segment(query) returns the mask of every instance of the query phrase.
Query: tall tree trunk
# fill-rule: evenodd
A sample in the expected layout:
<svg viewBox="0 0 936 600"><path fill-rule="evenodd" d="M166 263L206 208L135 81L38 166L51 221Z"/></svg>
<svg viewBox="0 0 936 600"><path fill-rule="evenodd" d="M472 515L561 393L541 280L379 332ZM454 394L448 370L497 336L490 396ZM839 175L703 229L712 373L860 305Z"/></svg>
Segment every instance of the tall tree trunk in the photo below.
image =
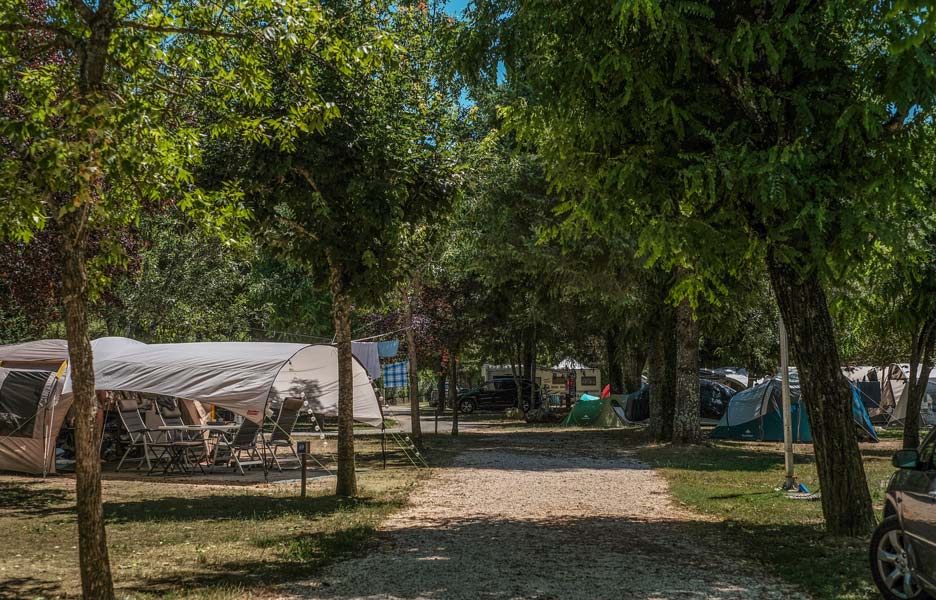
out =
<svg viewBox="0 0 936 600"><path fill-rule="evenodd" d="M69 345L69 363L73 385L75 414L76 476L76 497L79 540L79 563L83 596L87 600L113 600L115 596L106 540L105 526L103 517L99 435L97 425L98 404L95 389L92 351L88 331L87 308L87 276L84 255L88 238L88 204L73 208L69 199L62 206L73 209L61 216L64 261L62 273L63 299L67 340ZM77 48L79 59L78 85L82 103L89 107L95 100L89 98L101 90L108 60L107 50L116 21L115 0L100 0L91 20L84 24L91 30L86 42ZM97 171L93 152L84 158L89 173ZM99 144L93 133L88 141L91 148ZM91 187L97 186L100 182L91 182Z"/></svg>
<svg viewBox="0 0 936 600"><path fill-rule="evenodd" d="M87 309L87 278L84 257L88 233L87 210L85 206L67 213L61 218L64 260L62 274L64 309L69 355L69 363L73 385L75 417L76 473L77 516L79 540L79 563L84 599L114 599L112 576L109 562L102 503L101 469L99 452L100 438L97 424L98 402L96 397L92 350L88 332Z"/></svg>
<svg viewBox="0 0 936 600"><path fill-rule="evenodd" d="M676 353L675 322L672 307L662 304L658 321L658 329L654 337L650 361L650 433L656 442L672 442L675 404Z"/></svg>
<svg viewBox="0 0 936 600"><path fill-rule="evenodd" d="M843 375L832 321L822 285L814 272L802 277L790 266L781 262L773 252L769 250L767 263L772 284L783 320L788 329L791 353L798 370L802 397L809 416L821 493L822 507L829 533L844 535L864 535L876 524L867 481L856 437L851 391Z"/></svg>
<svg viewBox="0 0 936 600"><path fill-rule="evenodd" d="M920 412L928 383L929 376L933 366L933 354L936 341L936 316L925 320L920 328L915 332L913 338L910 365L910 379L903 435L903 448L918 448L920 441L919 433L921 416Z"/></svg>
<svg viewBox="0 0 936 600"><path fill-rule="evenodd" d="M452 427L451 434L456 437L459 433L459 424L458 420L459 414L459 410L457 386L457 358L455 352L450 352L450 397L452 401L453 408Z"/></svg>
<svg viewBox="0 0 936 600"><path fill-rule="evenodd" d="M684 298L676 308L676 381L673 432L673 441L680 444L693 444L701 442L702 438L700 419L700 390L698 356L699 346L699 327L689 300Z"/></svg>
<svg viewBox="0 0 936 600"><path fill-rule="evenodd" d="M330 284L333 301L333 312L338 358L338 407L337 474L336 495L343 497L355 497L357 493L353 431L353 381L351 335L350 319L351 315L351 300L343 267L336 263L329 255L330 277Z"/></svg>
<svg viewBox="0 0 936 600"><path fill-rule="evenodd" d="M422 438L418 389L417 351L413 323L413 304L419 290L418 276L414 278L412 289L407 295L406 302L406 321L407 331L406 336L408 352L408 391L411 413L411 439L418 448L422 448Z"/></svg>
<svg viewBox="0 0 936 600"><path fill-rule="evenodd" d="M638 338L624 342L623 363L623 375L624 393L632 393L638 391L642 384L642 374L648 359L648 349L649 345L646 339Z"/></svg>
<svg viewBox="0 0 936 600"><path fill-rule="evenodd" d="M444 408L447 397L447 388L446 390L447 374L446 369L448 365L443 365L442 370L439 374L437 380L437 397L436 412L440 415L444 413Z"/></svg>
<svg viewBox="0 0 936 600"><path fill-rule="evenodd" d="M616 324L612 324L605 330L605 339L608 375L608 383L613 394L621 394L626 392L623 351L622 352L621 328Z"/></svg>

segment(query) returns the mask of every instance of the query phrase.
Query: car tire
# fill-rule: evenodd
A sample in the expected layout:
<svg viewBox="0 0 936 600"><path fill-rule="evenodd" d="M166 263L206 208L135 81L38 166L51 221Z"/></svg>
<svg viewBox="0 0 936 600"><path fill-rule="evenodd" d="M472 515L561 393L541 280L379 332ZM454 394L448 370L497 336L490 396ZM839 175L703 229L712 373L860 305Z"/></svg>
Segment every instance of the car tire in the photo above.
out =
<svg viewBox="0 0 936 600"><path fill-rule="evenodd" d="M459 412L463 414L469 414L473 413L475 409L475 405L473 401L465 399L467 400L459 400Z"/></svg>
<svg viewBox="0 0 936 600"><path fill-rule="evenodd" d="M931 595L924 591L919 583L913 580L912 575L907 579L908 574L905 538L897 516L892 516L885 519L876 529L871 539L869 553L872 578L879 591L886 600L933 600ZM890 579L893 574L897 575L895 579Z"/></svg>

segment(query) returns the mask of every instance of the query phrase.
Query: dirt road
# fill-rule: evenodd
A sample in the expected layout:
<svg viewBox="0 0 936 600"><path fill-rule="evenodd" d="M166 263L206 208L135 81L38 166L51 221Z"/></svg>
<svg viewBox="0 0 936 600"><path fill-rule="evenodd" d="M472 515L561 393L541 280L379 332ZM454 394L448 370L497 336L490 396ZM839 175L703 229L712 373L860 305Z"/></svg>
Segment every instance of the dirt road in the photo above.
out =
<svg viewBox="0 0 936 600"><path fill-rule="evenodd" d="M483 443L459 455L452 466L436 470L413 496L411 505L389 521L379 544L368 556L336 564L319 580L293 587L292 598L349 599L355 598L378 599L699 599L804 598L797 590L779 584L756 565L738 560L722 542L718 524L688 513L671 503L664 480L624 450L615 450L598 435L593 438L571 433L530 431L485 435Z"/></svg>

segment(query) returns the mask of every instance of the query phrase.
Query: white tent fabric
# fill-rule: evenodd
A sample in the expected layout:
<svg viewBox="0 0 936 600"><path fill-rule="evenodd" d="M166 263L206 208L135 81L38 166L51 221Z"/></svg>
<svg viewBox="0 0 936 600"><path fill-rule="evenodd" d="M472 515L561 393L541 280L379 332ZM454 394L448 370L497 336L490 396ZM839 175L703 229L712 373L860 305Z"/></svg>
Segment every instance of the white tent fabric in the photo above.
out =
<svg viewBox="0 0 936 600"><path fill-rule="evenodd" d="M379 360L378 342L352 342L352 353L364 367L371 379L378 379L381 375L381 368Z"/></svg>
<svg viewBox="0 0 936 600"><path fill-rule="evenodd" d="M47 339L16 344L0 346L0 363L6 367L27 368L37 368L46 367L54 370L65 361L68 360L67 341L60 339Z"/></svg>
<svg viewBox="0 0 936 600"><path fill-rule="evenodd" d="M211 404L230 410L257 422L261 421L269 398L305 395L314 411L336 416L338 391L337 349L329 345L310 345L263 342L214 342L171 344L145 344L131 339L111 337L93 341L96 388L102 390L127 391L160 394ZM355 361L353 368L354 412L356 420L376 426L382 424L382 413L363 365ZM63 396L73 395L69 369L63 389Z"/></svg>

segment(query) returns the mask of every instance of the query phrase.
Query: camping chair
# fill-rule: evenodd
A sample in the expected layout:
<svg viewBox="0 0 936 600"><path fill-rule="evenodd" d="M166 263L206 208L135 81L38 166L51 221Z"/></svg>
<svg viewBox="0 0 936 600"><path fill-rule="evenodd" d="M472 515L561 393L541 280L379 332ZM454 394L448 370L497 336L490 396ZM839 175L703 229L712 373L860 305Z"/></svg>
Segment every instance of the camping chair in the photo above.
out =
<svg viewBox="0 0 936 600"><path fill-rule="evenodd" d="M300 459L296 451L291 435L294 429L304 402L301 398L285 398L282 403L269 440L264 440L264 445L271 450L271 462L279 471L283 470L281 464L290 462L301 463ZM283 457L278 457L277 448L288 448L288 453Z"/></svg>
<svg viewBox="0 0 936 600"><path fill-rule="evenodd" d="M155 442L151 435L151 430L147 428L140 413L137 401L133 399L118 399L118 414L121 422L129 434L130 444L118 464L116 471L119 471L129 455L134 449L142 449L142 455L137 464L138 470L144 461L151 472L154 466L150 461L150 451L161 450L159 454L153 457L160 462L167 454L170 443L161 441Z"/></svg>
<svg viewBox="0 0 936 600"><path fill-rule="evenodd" d="M204 472L201 462L207 458L207 443L201 432L171 431L165 431L165 440L170 443L170 453L173 459L173 463L178 464L183 471L194 465ZM185 426L182 416L175 399L167 398L168 402L158 401L154 403L159 417L163 425L172 427Z"/></svg>
<svg viewBox="0 0 936 600"><path fill-rule="evenodd" d="M233 437L220 436L215 446L211 470L220 463L228 464L232 462L241 475L245 475L243 467L247 467L265 464L257 449L257 437L260 431L260 425L245 417ZM247 458L242 458L245 454Z"/></svg>

